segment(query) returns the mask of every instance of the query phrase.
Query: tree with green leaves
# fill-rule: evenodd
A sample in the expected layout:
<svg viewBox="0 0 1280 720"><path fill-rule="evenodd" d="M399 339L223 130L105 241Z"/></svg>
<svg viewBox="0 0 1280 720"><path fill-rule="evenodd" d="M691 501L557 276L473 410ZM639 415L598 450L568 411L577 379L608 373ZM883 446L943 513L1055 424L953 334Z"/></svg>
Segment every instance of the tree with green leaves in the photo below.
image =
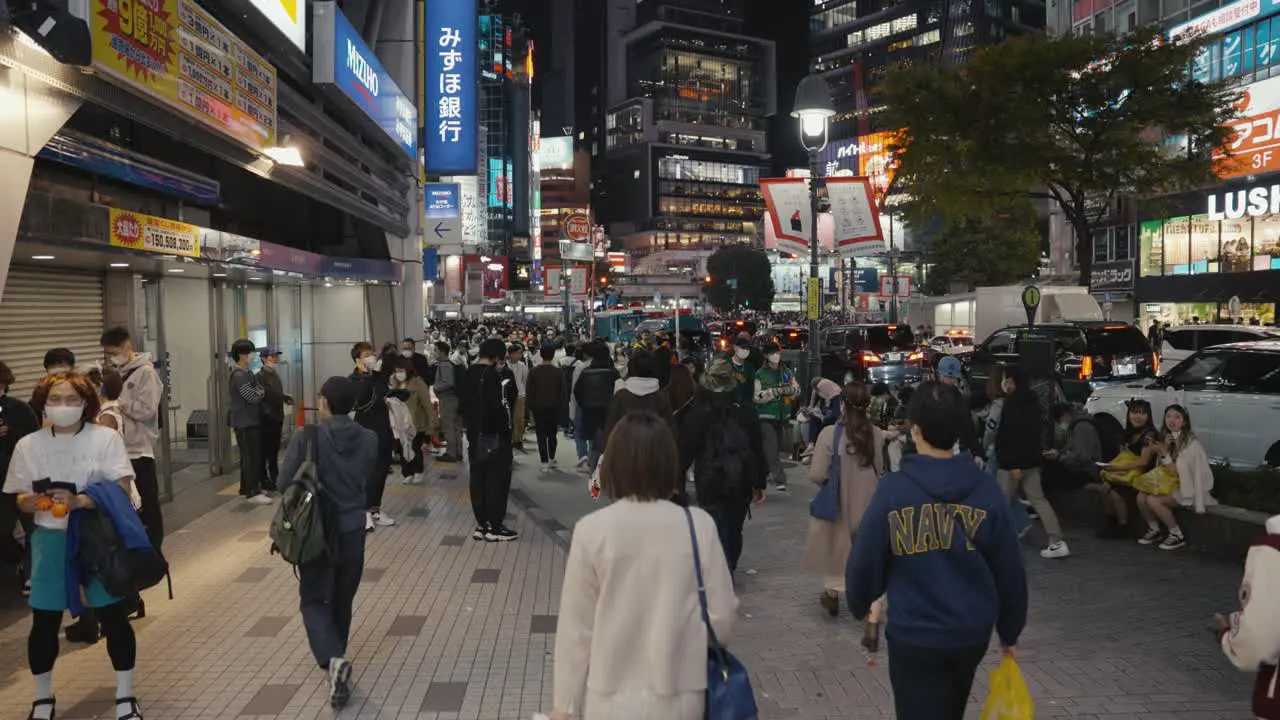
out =
<svg viewBox="0 0 1280 720"><path fill-rule="evenodd" d="M770 260L762 250L742 245L731 245L717 250L707 261L709 280L704 288L707 301L720 312L729 312L743 308L763 312L770 312L775 293Z"/></svg>
<svg viewBox="0 0 1280 720"><path fill-rule="evenodd" d="M930 238L925 251L925 261L930 267L923 290L930 295L947 294L954 283L965 285L970 289L982 286L1001 286L1025 281L1033 277L1038 267L1041 251L1041 237L1036 227L1036 211L1030 200L1023 199L982 218L942 218L929 229Z"/></svg>
<svg viewBox="0 0 1280 720"><path fill-rule="evenodd" d="M1200 82L1188 73L1208 38L1165 39L1158 28L1144 27L1122 36L1070 34L1057 39L1033 34L976 50L969 62L956 68L924 64L893 68L880 88L888 127L903 128L896 146L897 181L913 199L909 216L921 222L936 216L953 227L973 220L988 221L995 209L1017 198L1043 198L1055 202L1074 231L1082 284L1088 285L1092 269L1091 230L1100 223L1113 199L1120 195L1155 196L1201 187L1216 180L1212 155L1229 141L1238 93L1228 81Z"/></svg>

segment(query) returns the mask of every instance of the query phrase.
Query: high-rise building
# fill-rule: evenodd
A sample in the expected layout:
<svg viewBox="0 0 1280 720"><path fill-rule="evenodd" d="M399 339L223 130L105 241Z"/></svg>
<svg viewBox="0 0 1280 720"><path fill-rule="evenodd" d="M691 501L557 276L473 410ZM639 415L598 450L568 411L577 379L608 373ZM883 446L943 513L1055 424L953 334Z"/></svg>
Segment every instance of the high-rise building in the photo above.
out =
<svg viewBox="0 0 1280 720"><path fill-rule="evenodd" d="M639 4L608 0L605 10L607 101L603 147L591 146L596 173L592 196L598 216L607 225L613 244L631 255L638 274L682 274L692 283L705 269L706 257L727 244L755 244L764 209L758 181L771 162L766 143L767 117L776 112L774 42L744 35L741 0L652 0Z"/></svg>
<svg viewBox="0 0 1280 720"><path fill-rule="evenodd" d="M927 62L962 63L974 46L999 42L1008 37L1042 30L1045 26L1046 5L1038 0L928 0L922 3L899 3L888 0L831 0L815 3L810 18L811 68L825 77L831 89L837 112L831 124L832 145L852 145L859 136L898 129L878 126L876 115L878 103L876 87L890 67L902 63Z"/></svg>

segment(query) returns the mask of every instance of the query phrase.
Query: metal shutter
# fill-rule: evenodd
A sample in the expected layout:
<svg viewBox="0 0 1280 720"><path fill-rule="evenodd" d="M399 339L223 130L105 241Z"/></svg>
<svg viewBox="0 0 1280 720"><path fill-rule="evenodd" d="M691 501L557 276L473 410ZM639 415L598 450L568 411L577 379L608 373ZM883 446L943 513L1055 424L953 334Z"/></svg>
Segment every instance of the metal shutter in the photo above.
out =
<svg viewBox="0 0 1280 720"><path fill-rule="evenodd" d="M28 399L39 378L44 374L43 357L48 350L60 347L72 349L81 368L101 359L102 353L99 342L103 327L104 292L102 275L69 271L11 267L0 302L0 359L15 373L16 381L11 393L17 398Z"/></svg>

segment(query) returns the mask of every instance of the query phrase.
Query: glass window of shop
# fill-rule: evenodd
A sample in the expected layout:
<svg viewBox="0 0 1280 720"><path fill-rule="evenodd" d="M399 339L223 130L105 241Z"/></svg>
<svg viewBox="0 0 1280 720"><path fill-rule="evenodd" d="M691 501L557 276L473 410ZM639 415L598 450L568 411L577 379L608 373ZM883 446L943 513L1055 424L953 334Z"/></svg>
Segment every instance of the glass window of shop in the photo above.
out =
<svg viewBox="0 0 1280 720"><path fill-rule="evenodd" d="M1149 327L1152 321L1159 320L1163 325L1180 326L1203 324L1224 324L1273 325L1275 321L1275 303L1241 303L1238 323L1231 319L1227 302L1183 302L1181 303L1145 303L1141 306L1139 314L1139 327L1144 329Z"/></svg>
<svg viewBox="0 0 1280 720"><path fill-rule="evenodd" d="M1209 220L1206 215L1146 221L1139 225L1139 270L1142 277L1211 273L1228 273L1280 269L1280 216L1216 220Z"/></svg>
<svg viewBox="0 0 1280 720"><path fill-rule="evenodd" d="M759 186L760 168L756 166L710 161L693 160L679 156L666 156L658 160L658 175L660 179L718 182L738 185Z"/></svg>

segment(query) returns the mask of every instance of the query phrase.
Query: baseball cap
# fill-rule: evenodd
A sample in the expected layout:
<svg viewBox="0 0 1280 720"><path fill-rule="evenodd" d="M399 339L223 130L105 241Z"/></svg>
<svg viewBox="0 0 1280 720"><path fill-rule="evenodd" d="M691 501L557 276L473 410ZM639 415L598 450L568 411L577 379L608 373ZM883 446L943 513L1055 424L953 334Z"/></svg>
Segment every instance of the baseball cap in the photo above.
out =
<svg viewBox="0 0 1280 720"><path fill-rule="evenodd" d="M938 365L937 372L940 377L959 378L962 373L962 362L953 356L945 356L940 361Z"/></svg>
<svg viewBox="0 0 1280 720"><path fill-rule="evenodd" d="M279 355L283 352L281 348L274 346L265 346L259 350L259 353L262 357Z"/></svg>

